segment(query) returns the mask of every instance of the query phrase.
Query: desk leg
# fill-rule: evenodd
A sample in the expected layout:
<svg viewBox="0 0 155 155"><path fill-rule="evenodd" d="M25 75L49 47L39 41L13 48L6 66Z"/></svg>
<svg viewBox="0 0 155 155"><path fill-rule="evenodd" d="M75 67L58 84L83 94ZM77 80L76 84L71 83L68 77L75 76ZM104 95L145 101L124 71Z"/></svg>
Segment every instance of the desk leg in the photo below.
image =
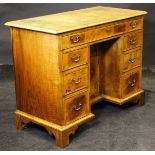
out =
<svg viewBox="0 0 155 155"><path fill-rule="evenodd" d="M142 92L142 93L135 97L131 100L132 102L132 100L137 103L141 106L143 106L145 103L145 92Z"/></svg>
<svg viewBox="0 0 155 155"><path fill-rule="evenodd" d="M15 113L16 119L16 128L19 129L23 129L26 125L27 124L31 122L39 125L45 127L48 132L50 135L54 135L56 143L58 146L63 148L69 144L69 137L72 133L73 135L77 129L79 125L83 124L85 122L94 118L94 114L90 113L90 114L84 117L79 120L76 121L71 124L66 125L62 126L61 126L57 124L52 123L37 117L31 115L21 111L17 110Z"/></svg>
<svg viewBox="0 0 155 155"><path fill-rule="evenodd" d="M68 145L69 145L69 137L70 135L75 133L75 132L78 127L79 126L76 126L72 127L66 130L62 131L61 131L51 128L47 127L49 128L46 128L50 135L52 135L53 134L55 138L56 142L56 145L63 148Z"/></svg>
<svg viewBox="0 0 155 155"><path fill-rule="evenodd" d="M15 114L16 128L16 129L20 129L21 130L27 128L27 124L31 122L27 119L17 114Z"/></svg>
<svg viewBox="0 0 155 155"><path fill-rule="evenodd" d="M142 106L143 105L145 104L145 93L144 91L141 95L140 93L138 104Z"/></svg>

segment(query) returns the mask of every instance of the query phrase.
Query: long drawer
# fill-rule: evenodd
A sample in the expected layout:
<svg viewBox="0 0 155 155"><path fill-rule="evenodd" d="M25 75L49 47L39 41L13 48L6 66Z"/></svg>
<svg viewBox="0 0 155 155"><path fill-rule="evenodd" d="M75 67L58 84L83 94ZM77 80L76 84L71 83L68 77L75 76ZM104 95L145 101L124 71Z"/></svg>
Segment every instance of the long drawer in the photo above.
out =
<svg viewBox="0 0 155 155"><path fill-rule="evenodd" d="M86 43L94 41L105 38L110 37L114 34L114 32L113 25L108 25L110 26L105 26L98 28L85 31L79 32L81 31L77 32L76 32L72 34L65 36L62 37L62 49L70 48L76 46Z"/></svg>
<svg viewBox="0 0 155 155"><path fill-rule="evenodd" d="M76 31L67 35L63 35L61 39L61 45L62 50L65 49L69 48L83 44L90 42L96 41L102 39L114 36L114 35L118 35L118 34L134 30L141 29L143 25L142 22L142 17L136 17L138 18L133 18L126 20L120 21L115 23L98 26L95 26L97 27L91 29L83 30Z"/></svg>

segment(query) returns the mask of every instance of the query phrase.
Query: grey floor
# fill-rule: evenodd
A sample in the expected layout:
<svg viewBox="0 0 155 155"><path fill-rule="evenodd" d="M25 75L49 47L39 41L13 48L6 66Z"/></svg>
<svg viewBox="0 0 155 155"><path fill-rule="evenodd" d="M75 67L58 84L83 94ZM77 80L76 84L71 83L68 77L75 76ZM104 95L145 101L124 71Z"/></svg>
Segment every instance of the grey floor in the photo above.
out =
<svg viewBox="0 0 155 155"><path fill-rule="evenodd" d="M155 67L145 67L143 71L143 87L146 92L146 103L144 106L140 106L134 103L128 103L122 107L116 106L112 104L104 102L100 102L92 107L92 112L96 114L96 119L79 127L75 135L71 136L70 144L67 148L62 149L56 146L53 137L49 136L45 129L39 126L35 125L31 125L26 129L22 131L17 131L14 124L15 98L15 92L13 74L11 66L1 66L0 69L0 150L110 150L108 151L117 150L155 150Z"/></svg>

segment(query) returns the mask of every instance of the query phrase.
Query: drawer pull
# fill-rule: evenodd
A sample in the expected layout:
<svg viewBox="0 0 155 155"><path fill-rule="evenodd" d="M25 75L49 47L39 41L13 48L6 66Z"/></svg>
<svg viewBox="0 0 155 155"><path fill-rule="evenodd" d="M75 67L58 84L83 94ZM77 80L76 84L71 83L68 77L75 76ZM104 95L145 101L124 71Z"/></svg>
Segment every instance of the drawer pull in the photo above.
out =
<svg viewBox="0 0 155 155"><path fill-rule="evenodd" d="M70 37L70 41L73 43L78 43L80 40L80 36L78 35L76 36L72 36Z"/></svg>
<svg viewBox="0 0 155 155"><path fill-rule="evenodd" d="M129 85L132 87L134 87L136 83L136 80L135 79L131 81L129 81Z"/></svg>
<svg viewBox="0 0 155 155"><path fill-rule="evenodd" d="M107 32L112 31L112 27L106 27L106 30Z"/></svg>
<svg viewBox="0 0 155 155"><path fill-rule="evenodd" d="M71 56L71 60L74 62L78 62L79 61L81 56L80 55L79 53L77 56Z"/></svg>
<svg viewBox="0 0 155 155"><path fill-rule="evenodd" d="M132 21L130 25L131 27L132 28L136 28L137 24L136 20L135 22L134 20L133 23Z"/></svg>
<svg viewBox="0 0 155 155"><path fill-rule="evenodd" d="M83 103L82 105L82 102L81 102L77 103L77 104L73 106L73 110L75 111L79 111L82 107Z"/></svg>
<svg viewBox="0 0 155 155"><path fill-rule="evenodd" d="M77 84L81 82L81 77L75 78L77 79L73 78L72 81L73 82L76 84Z"/></svg>
<svg viewBox="0 0 155 155"><path fill-rule="evenodd" d="M130 46L131 45L135 45L137 42L137 38L135 36L134 38L130 38L129 41Z"/></svg>
<svg viewBox="0 0 155 155"><path fill-rule="evenodd" d="M136 58L132 58L134 59L130 58L129 60L132 64L133 63L136 61Z"/></svg>

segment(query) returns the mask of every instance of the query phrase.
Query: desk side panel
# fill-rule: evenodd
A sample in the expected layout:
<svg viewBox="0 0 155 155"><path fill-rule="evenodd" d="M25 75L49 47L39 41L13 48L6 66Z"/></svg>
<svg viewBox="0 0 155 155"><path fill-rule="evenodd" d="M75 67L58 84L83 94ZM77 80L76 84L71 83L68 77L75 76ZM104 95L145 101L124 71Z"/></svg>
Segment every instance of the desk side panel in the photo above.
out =
<svg viewBox="0 0 155 155"><path fill-rule="evenodd" d="M27 113L43 119L57 124L62 124L63 118L62 111L62 107L61 78L61 74L59 64L59 52L58 36L34 31L15 28L11 28L12 36L12 46L13 50L14 68L16 88L16 95L17 109Z"/></svg>

